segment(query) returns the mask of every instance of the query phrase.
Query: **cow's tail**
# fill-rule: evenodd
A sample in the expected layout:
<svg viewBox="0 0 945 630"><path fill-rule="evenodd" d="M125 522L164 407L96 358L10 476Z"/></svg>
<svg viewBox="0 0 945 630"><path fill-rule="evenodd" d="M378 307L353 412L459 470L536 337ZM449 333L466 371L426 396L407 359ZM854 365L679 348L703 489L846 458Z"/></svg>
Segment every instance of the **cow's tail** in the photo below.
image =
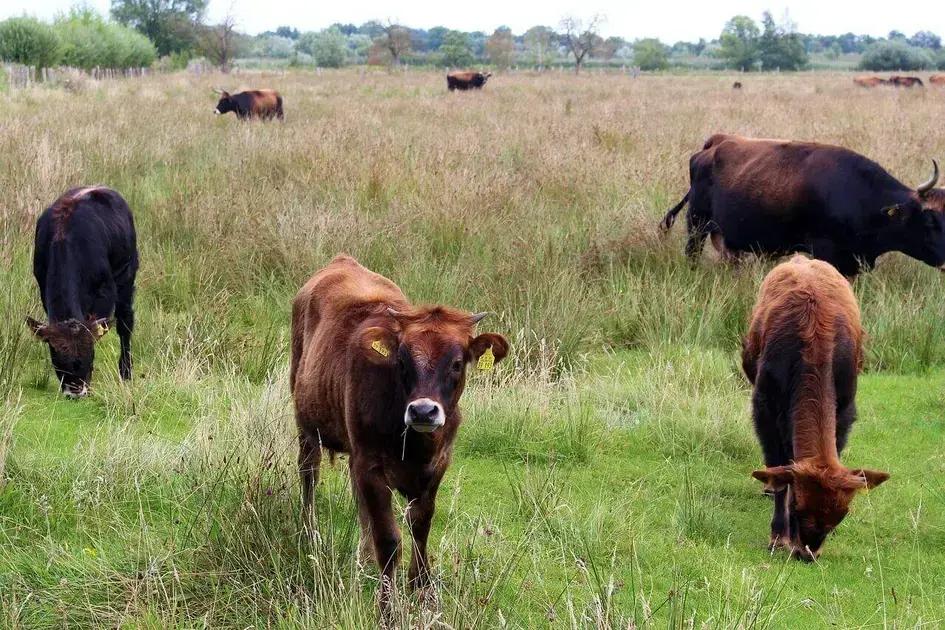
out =
<svg viewBox="0 0 945 630"><path fill-rule="evenodd" d="M660 224L660 228L663 233L668 232L672 227L675 221L677 215L689 200L691 188L685 195L682 200L667 212Z"/></svg>
<svg viewBox="0 0 945 630"><path fill-rule="evenodd" d="M276 115L279 120L284 120L283 98L280 94L276 98Z"/></svg>

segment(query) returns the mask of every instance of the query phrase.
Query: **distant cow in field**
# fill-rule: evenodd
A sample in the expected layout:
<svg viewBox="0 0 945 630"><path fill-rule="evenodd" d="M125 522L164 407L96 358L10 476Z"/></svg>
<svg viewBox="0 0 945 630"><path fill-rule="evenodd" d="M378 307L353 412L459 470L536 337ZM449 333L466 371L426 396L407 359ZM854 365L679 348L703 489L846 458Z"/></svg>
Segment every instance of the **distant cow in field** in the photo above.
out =
<svg viewBox="0 0 945 630"><path fill-rule="evenodd" d="M890 77L889 84L898 87L925 87L920 77L895 75Z"/></svg>
<svg viewBox="0 0 945 630"><path fill-rule="evenodd" d="M855 84L861 87L875 87L888 84L890 82L885 79L875 76L856 76L853 80Z"/></svg>
<svg viewBox="0 0 945 630"><path fill-rule="evenodd" d="M937 87L945 87L945 74L935 74L930 76L929 81L930 84Z"/></svg>
<svg viewBox="0 0 945 630"><path fill-rule="evenodd" d="M945 189L935 188L940 173L934 159L932 178L915 188L904 185L876 163L846 148L822 144L715 134L689 160L690 189L677 205L668 211L660 226L665 231L671 228L678 213L688 202L686 255L693 261L700 255L707 236L723 258L734 260L747 253L775 256L804 251L835 266L846 276L855 276L862 268L872 269L879 255L896 250L945 271Z"/></svg>
<svg viewBox="0 0 945 630"><path fill-rule="evenodd" d="M486 73L470 71L454 71L447 74L447 83L449 91L458 90L481 89L492 75L491 71Z"/></svg>
<svg viewBox="0 0 945 630"><path fill-rule="evenodd" d="M107 332L109 319L114 315L121 344L119 372L122 379L130 379L132 370L130 342L134 322L133 305L134 283L139 263L133 218L127 203L116 191L100 186L70 189L44 211L37 221L33 267L43 306L47 314L47 322L41 323L27 316L27 323L37 338L48 344L52 363L63 393L70 397L84 396L88 391L93 369L95 343Z"/></svg>
<svg viewBox="0 0 945 630"><path fill-rule="evenodd" d="M409 577L411 586L421 588L429 584L427 544L438 486L451 460L453 442L462 419L458 406L464 388L467 366L472 362L486 370L506 356L509 344L501 334L473 332L485 313L475 315L446 306L413 306L393 282L369 270L347 255L339 255L301 288L293 301L290 385L294 400L299 434L299 460L304 514L311 527L312 491L317 482L322 447L331 453L346 452L361 525L363 547L371 539L375 558L383 573L380 597L381 609L387 610L401 551L401 538L391 504L393 489L409 500L408 516L413 540Z"/></svg>
<svg viewBox="0 0 945 630"><path fill-rule="evenodd" d="M243 120L254 118L269 120L273 118L284 119L283 100L280 94L276 91L267 89L246 91L231 95L227 91L217 90L221 97L214 111L217 115L234 112L239 119Z"/></svg>
<svg viewBox="0 0 945 630"><path fill-rule="evenodd" d="M739 81L735 81L732 86L733 89L742 89L743 86L741 82Z"/></svg>
<svg viewBox="0 0 945 630"><path fill-rule="evenodd" d="M819 557L825 537L843 520L857 491L878 486L889 478L889 473L864 469L848 469L841 464L839 458L856 415L855 400L857 377L863 364L862 333L858 304L848 282L831 265L798 255L774 268L763 281L743 346L742 362L745 374L754 387L752 402L755 429L763 450L766 469L751 473L774 495L774 514L771 524L770 548L787 547L796 558L811 561Z"/></svg>

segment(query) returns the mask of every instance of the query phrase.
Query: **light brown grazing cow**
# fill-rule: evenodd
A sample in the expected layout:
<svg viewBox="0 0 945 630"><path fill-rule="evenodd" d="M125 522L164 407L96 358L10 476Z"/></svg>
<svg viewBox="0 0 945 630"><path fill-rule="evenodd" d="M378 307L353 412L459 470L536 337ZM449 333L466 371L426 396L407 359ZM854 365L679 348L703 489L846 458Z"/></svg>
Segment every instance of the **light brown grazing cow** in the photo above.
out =
<svg viewBox="0 0 945 630"><path fill-rule="evenodd" d="M769 548L788 547L794 556L809 561L818 558L827 535L843 520L857 491L878 486L890 477L886 472L845 468L838 459L856 415L855 400L857 377L862 365L862 331L858 304L847 280L830 264L798 255L774 268L764 280L752 316L750 329L743 345L743 370L753 385L753 416L756 432L763 450L766 468L752 473L774 496L775 503Z"/></svg>
<svg viewBox="0 0 945 630"><path fill-rule="evenodd" d="M283 102L282 96L274 90L265 89L263 90L251 90L233 94L220 90L220 99L213 113L219 115L233 111L239 119L244 120L255 118L269 120L273 118L284 119Z"/></svg>
<svg viewBox="0 0 945 630"><path fill-rule="evenodd" d="M408 515L413 541L409 578L412 587L425 587L430 583L426 548L438 486L451 460L453 442L462 419L458 403L463 392L467 366L474 361L479 369L489 369L508 354L508 343L503 336L492 333L474 334L475 325L485 316L438 305L414 307L392 281L369 270L347 255L339 255L301 288L293 302L290 384L295 404L300 446L299 459L303 504L307 525L311 527L312 494L317 481L322 447L331 453L349 453L349 467L362 530L362 544L369 535L377 562L383 573L380 595L381 610L387 612L401 550L401 538L391 504L393 489L409 500Z"/></svg>
<svg viewBox="0 0 945 630"><path fill-rule="evenodd" d="M935 74L930 76L929 81L931 85L939 87L945 87L945 74Z"/></svg>
<svg viewBox="0 0 945 630"><path fill-rule="evenodd" d="M853 80L855 84L861 87L875 87L883 85L886 85L890 82L877 76L856 76Z"/></svg>

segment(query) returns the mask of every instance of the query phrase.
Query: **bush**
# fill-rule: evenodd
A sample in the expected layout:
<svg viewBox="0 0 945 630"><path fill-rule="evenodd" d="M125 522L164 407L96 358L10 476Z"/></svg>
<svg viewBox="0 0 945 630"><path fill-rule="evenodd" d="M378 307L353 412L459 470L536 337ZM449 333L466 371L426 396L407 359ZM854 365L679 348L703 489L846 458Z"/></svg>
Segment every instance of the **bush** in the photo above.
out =
<svg viewBox="0 0 945 630"><path fill-rule="evenodd" d="M668 65L669 48L662 43L657 39L641 39L633 44L633 61L636 66L645 71L665 69Z"/></svg>
<svg viewBox="0 0 945 630"><path fill-rule="evenodd" d="M52 66L58 64L60 57L60 41L55 31L48 25L33 18L19 17L8 19L0 23L0 59L39 68Z"/></svg>
<svg viewBox="0 0 945 630"><path fill-rule="evenodd" d="M66 65L88 70L95 67L112 68L125 68L149 66L156 60L156 51L154 45L145 36L130 28L106 21L95 12L88 10L75 10L66 17L58 19L54 27L62 42L61 62Z"/></svg>
<svg viewBox="0 0 945 630"><path fill-rule="evenodd" d="M875 71L918 70L926 69L934 67L932 56L927 50L913 47L902 41L882 41L870 45L866 50L860 63L860 69Z"/></svg>

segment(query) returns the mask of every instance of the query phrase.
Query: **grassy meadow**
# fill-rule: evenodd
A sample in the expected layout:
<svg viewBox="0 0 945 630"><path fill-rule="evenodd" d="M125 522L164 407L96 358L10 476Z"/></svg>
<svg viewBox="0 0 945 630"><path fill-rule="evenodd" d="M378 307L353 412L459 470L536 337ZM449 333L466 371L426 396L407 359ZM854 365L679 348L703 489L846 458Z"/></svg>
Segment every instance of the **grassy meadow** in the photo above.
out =
<svg viewBox="0 0 945 630"><path fill-rule="evenodd" d="M349 71L209 76L172 75L0 94L0 407L0 627L70 627L372 627L378 570L357 558L357 523L344 460L324 469L316 500L317 536L301 534L294 425L287 387L289 301L304 280L342 250L396 281L411 299L497 313L480 327L508 335L513 353L493 373L471 375L453 464L443 484L430 543L439 600L425 603L401 587L395 613L400 626L430 628L691 628L938 627L945 623L945 281L938 271L894 253L855 283L868 335L868 367L860 382L860 414L843 461L891 472L890 482L858 499L816 564L806 565L766 551L771 504L749 473L762 462L749 419L749 388L739 368L739 345L758 284L771 263L727 267L709 255L694 269L683 260L683 225L661 239L655 224L686 192L688 156L714 131L839 143L872 157L909 184L928 178L931 157L945 158L945 138L937 131L945 106L945 90L856 90L849 74L749 75L739 93L729 89L735 76L496 75L482 92L448 94L441 73ZM30 266L36 216L69 186L103 182L123 193L135 214L142 263L137 285L134 383L117 379L118 336L110 334L98 346L92 396L77 403L58 396L46 349L30 337L22 317L42 313ZM212 114L215 88L277 88L285 97L286 122L245 124Z"/></svg>

